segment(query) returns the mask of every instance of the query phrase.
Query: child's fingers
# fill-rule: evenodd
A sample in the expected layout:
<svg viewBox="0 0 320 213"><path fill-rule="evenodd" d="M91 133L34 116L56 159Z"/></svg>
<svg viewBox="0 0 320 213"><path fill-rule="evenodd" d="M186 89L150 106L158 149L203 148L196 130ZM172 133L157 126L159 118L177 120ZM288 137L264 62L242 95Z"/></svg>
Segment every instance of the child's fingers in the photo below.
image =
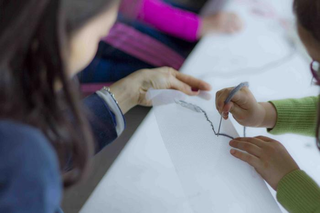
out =
<svg viewBox="0 0 320 213"><path fill-rule="evenodd" d="M242 30L243 26L243 24L242 20L238 15L234 15L233 22L233 26L236 31L238 31Z"/></svg>
<svg viewBox="0 0 320 213"><path fill-rule="evenodd" d="M234 106L235 105L231 102L229 102L229 103L225 105L222 111L222 114L223 118L227 120L229 116L230 111L232 113L236 110L233 110Z"/></svg>
<svg viewBox="0 0 320 213"><path fill-rule="evenodd" d="M243 25L240 17L237 15L233 13L226 13L224 17L224 22L226 22L222 25L224 25L224 31L227 33L235 33L241 30Z"/></svg>
<svg viewBox="0 0 320 213"><path fill-rule="evenodd" d="M274 141L274 140L268 137L262 136L258 136L254 138L259 139L265 142L270 142Z"/></svg>
<svg viewBox="0 0 320 213"><path fill-rule="evenodd" d="M228 107L230 108L228 112L230 112L237 121L240 122L241 120L245 120L246 118L246 114L243 108L241 108L233 102L230 102Z"/></svg>
<svg viewBox="0 0 320 213"><path fill-rule="evenodd" d="M259 167L259 163L260 161L256 156L246 153L239 151L240 150L231 149L230 152L233 156L247 163L255 168L258 168Z"/></svg>
<svg viewBox="0 0 320 213"><path fill-rule="evenodd" d="M243 138L236 138L233 140L244 142L251 143L257 146L262 148L264 144L263 145L264 141L257 138L241 137Z"/></svg>
<svg viewBox="0 0 320 213"><path fill-rule="evenodd" d="M216 108L220 114L222 113L222 109L220 105L221 105L220 102L220 97L222 93L222 91L218 91L216 94L215 100Z"/></svg>
<svg viewBox="0 0 320 213"><path fill-rule="evenodd" d="M218 110L220 113L221 114L222 112L223 107L224 109L225 102L226 100L233 88L227 88L222 90L221 90L216 93L216 106Z"/></svg>
<svg viewBox="0 0 320 213"><path fill-rule="evenodd" d="M235 116L238 117L244 116L243 111L243 109L242 109L231 100L229 103L225 104L225 101L229 95L233 88L229 88L222 91L219 91L216 95L216 107L219 112L223 117L224 119L228 119L228 114L231 113ZM238 96L237 93L235 96ZM236 97L232 98L234 99ZM239 96L238 98L240 98Z"/></svg>
<svg viewBox="0 0 320 213"><path fill-rule="evenodd" d="M244 142L235 140L231 140L229 144L231 147L239 149L247 152L248 153L253 155L259 158L260 158L262 152L261 148L252 143Z"/></svg>
<svg viewBox="0 0 320 213"><path fill-rule="evenodd" d="M235 105L231 102L230 102L226 104L225 104L222 111L224 113L229 113L233 107Z"/></svg>
<svg viewBox="0 0 320 213"><path fill-rule="evenodd" d="M228 117L228 113L231 112L235 117L243 119L246 119L245 115L243 111L244 110L248 111L249 109L250 111L250 106L248 101L249 97L248 92L246 87L243 88L239 91L235 93L229 103L225 104L225 102L234 88L235 87L230 87L232 88L228 88L218 91L216 94L216 107L220 114L222 114L225 119Z"/></svg>

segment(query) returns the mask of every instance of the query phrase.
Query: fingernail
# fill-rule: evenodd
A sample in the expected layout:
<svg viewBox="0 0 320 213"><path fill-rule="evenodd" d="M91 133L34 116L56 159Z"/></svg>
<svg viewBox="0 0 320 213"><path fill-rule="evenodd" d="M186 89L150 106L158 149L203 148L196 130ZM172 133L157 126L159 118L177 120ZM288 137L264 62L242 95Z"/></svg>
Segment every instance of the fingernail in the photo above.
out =
<svg viewBox="0 0 320 213"><path fill-rule="evenodd" d="M231 150L230 151L231 154L235 154L236 151L233 149Z"/></svg>
<svg viewBox="0 0 320 213"><path fill-rule="evenodd" d="M223 113L223 117L226 121L228 118L228 113Z"/></svg>

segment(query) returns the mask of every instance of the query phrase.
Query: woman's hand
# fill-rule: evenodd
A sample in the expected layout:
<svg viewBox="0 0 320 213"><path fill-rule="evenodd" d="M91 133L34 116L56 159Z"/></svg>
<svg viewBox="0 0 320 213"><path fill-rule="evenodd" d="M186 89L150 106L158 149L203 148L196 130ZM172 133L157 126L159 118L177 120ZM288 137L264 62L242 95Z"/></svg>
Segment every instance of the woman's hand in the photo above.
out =
<svg viewBox="0 0 320 213"><path fill-rule="evenodd" d="M287 174L291 172L300 169L296 163L281 143L272 139L262 136L252 138L237 138L229 142L231 146L237 149L231 149L230 153L237 158L249 164L254 167L257 172L262 176L274 190L277 190L278 184L283 177Z"/></svg>
<svg viewBox="0 0 320 213"><path fill-rule="evenodd" d="M219 112L223 117L224 119L228 119L229 113L230 111L233 116L240 124L244 126L259 127L273 128L276 124L277 114L276 110L271 103L258 103L253 95L247 87L243 87L240 91L237 92L228 104L224 104L225 100L226 100L230 93L234 88L228 88L221 90L216 93L216 107Z"/></svg>
<svg viewBox="0 0 320 213"><path fill-rule="evenodd" d="M233 13L223 12L219 12L219 13L212 15L207 16L203 18L202 23L202 25L198 33L198 37L200 38L207 34L211 32L222 33L226 33L230 34L235 33L243 29L243 24L241 20L237 15Z"/></svg>
<svg viewBox="0 0 320 213"><path fill-rule="evenodd" d="M188 75L183 74L171 68L165 67L161 68L140 70L117 82L110 87L116 98L123 113L125 113L133 107L137 105L147 106L151 106L151 102L146 99L146 95L147 91L151 88L158 89L173 89L178 90L188 95L194 96L199 94L199 90L207 91L211 90L211 86L207 83L201 80L195 78Z"/></svg>

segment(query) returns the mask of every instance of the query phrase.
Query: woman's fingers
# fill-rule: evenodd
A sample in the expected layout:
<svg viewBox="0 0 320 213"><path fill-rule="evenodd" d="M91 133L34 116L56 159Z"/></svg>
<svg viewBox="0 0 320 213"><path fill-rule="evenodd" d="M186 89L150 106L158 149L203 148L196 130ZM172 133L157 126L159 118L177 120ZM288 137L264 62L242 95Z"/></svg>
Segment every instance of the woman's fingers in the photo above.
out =
<svg viewBox="0 0 320 213"><path fill-rule="evenodd" d="M203 90L206 91L211 90L211 86L207 83L203 81L188 75L183 74L173 69L169 68L169 73L170 71L171 76L169 80L170 81L171 89L175 89L185 93L185 94L190 95L197 95L199 94L199 90Z"/></svg>
<svg viewBox="0 0 320 213"><path fill-rule="evenodd" d="M261 149L261 148L256 145L252 143L240 141L234 140L233 140L229 143L231 147L239 149L255 156L259 158L260 158L262 150Z"/></svg>
<svg viewBox="0 0 320 213"><path fill-rule="evenodd" d="M173 77L169 80L170 82L171 88L167 88L169 89L173 89L178 90L186 94L191 96L198 95L199 93L199 91L192 91L192 90L191 86L180 81L174 77Z"/></svg>
<svg viewBox="0 0 320 213"><path fill-rule="evenodd" d="M182 83L187 85L191 88L197 91L200 90L206 91L210 91L212 89L211 88L210 84L206 83L206 82L191 76L181 73L174 69L169 67L161 67L153 70L160 72L159 71L166 75L166 76L171 83L175 83L172 86L172 88L180 88L179 91L182 87ZM180 90L188 94L191 92L184 90ZM177 81L172 80L174 77ZM194 93L190 94L192 95L194 95ZM179 80L179 84L178 82Z"/></svg>
<svg viewBox="0 0 320 213"><path fill-rule="evenodd" d="M175 71L175 75L177 79L187 84L194 89L196 89L206 91L210 91L211 89L211 88L210 84L206 83L206 82L191 76Z"/></svg>

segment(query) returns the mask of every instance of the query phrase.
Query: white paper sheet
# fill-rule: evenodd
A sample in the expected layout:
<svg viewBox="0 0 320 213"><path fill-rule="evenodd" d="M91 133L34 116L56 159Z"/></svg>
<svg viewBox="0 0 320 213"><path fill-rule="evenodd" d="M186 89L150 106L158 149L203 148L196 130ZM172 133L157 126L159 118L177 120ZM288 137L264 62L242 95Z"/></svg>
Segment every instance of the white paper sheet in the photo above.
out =
<svg viewBox="0 0 320 213"><path fill-rule="evenodd" d="M170 90L161 92L165 94L154 96L158 105L153 108L163 140L168 152L175 167L190 205L194 212L209 213L217 212L220 213L274 213L281 212L265 183L252 167L244 163L230 155L229 139L221 136L219 137L215 136L210 125L202 113L198 113L174 103L162 105L157 97L166 97L171 96L170 101L176 98L181 98L181 93ZM213 101L207 101L198 97L188 97L184 96L184 101L196 104L206 111L211 121L218 127L220 116L212 106ZM237 133L230 121L224 121L221 130L221 132L237 137Z"/></svg>

